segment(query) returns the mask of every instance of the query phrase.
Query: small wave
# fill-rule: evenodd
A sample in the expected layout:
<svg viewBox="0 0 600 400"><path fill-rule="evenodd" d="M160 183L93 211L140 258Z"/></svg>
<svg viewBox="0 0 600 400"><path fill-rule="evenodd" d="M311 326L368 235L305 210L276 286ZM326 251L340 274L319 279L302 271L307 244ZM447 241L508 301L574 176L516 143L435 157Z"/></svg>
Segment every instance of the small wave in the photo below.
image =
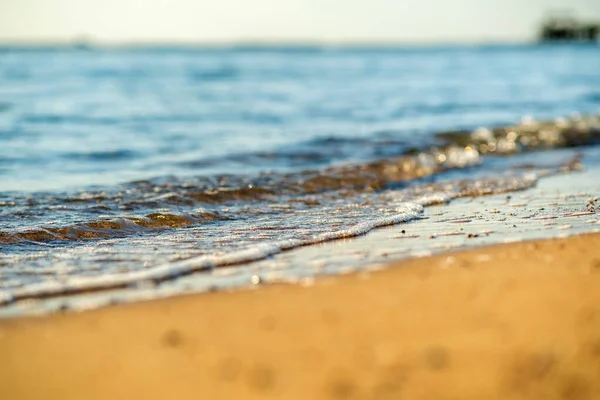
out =
<svg viewBox="0 0 600 400"><path fill-rule="evenodd" d="M482 127L474 131L464 131L439 133L436 137L444 142L475 149L482 154L497 155L503 155L543 150L591 145L600 143L600 116L585 116L575 115L571 118L559 118L553 121L537 121L527 117L523 119L522 123L515 125L490 129Z"/></svg>
<svg viewBox="0 0 600 400"><path fill-rule="evenodd" d="M531 173L521 176L502 177L484 180L463 181L449 187L449 183L441 183L429 186L418 186L413 189L414 202L397 202L406 195L391 191L384 196L385 201L392 204L394 208L390 215L371 218L342 229L335 229L335 225L331 225L329 230L302 238L270 241L223 253L204 255L164 263L150 267L121 273L107 273L90 276L73 276L58 280L52 279L19 287L0 290L0 304L31 298L41 298L124 287L146 283L154 284L173 279L195 272L260 260L278 253L304 246L363 235L377 228L406 222L419 218L424 207L448 202L454 199L467 196L477 196L515 191L531 188L537 182L538 174ZM558 172L558 170L541 171L540 175L546 175ZM277 227L267 225L262 227L277 231ZM255 235L257 229L252 229Z"/></svg>
<svg viewBox="0 0 600 400"><path fill-rule="evenodd" d="M583 99L591 102L600 104L600 92L594 92L596 93L592 93L586 94Z"/></svg>
<svg viewBox="0 0 600 400"><path fill-rule="evenodd" d="M133 182L123 185L117 190L85 191L72 194L60 195L39 193L33 198L29 196L17 197L12 200L22 207L30 206L32 201L37 205L47 207L67 204L76 205L81 212L87 206L102 206L116 213L124 210L128 211L145 208L157 208L198 205L235 204L241 202L253 202L264 201L283 196L331 193L330 197L341 191L347 194L376 191L396 183L432 175L453 169L471 167L478 164L481 160L480 154L472 149L453 146L446 148L431 149L427 152L371 162L286 173L267 172L256 176L226 175L180 179L175 177L158 178L153 180ZM99 158L112 156L112 154L98 154ZM117 153L126 156L130 153Z"/></svg>
<svg viewBox="0 0 600 400"><path fill-rule="evenodd" d="M305 152L301 151L294 152L276 151L271 152L266 152L244 153L234 154L218 158L204 158L200 160L187 161L180 164L187 168L205 168L211 166L222 165L226 163L233 163L252 166L258 165L291 166L297 166L326 163L331 161L331 157L329 157L325 154L315 151L309 151Z"/></svg>
<svg viewBox="0 0 600 400"><path fill-rule="evenodd" d="M203 212L178 215L163 213L154 213L139 217L124 217L112 220L99 220L67 226L57 227L46 226L20 230L0 232L0 244L36 243L85 241L119 237L152 231L177 228L228 218L216 212Z"/></svg>
<svg viewBox="0 0 600 400"><path fill-rule="evenodd" d="M137 212L149 214L153 210L170 213L187 212L190 207L239 205L244 203L275 202L286 196L321 195L324 200L401 187L412 181L475 166L481 163L485 156L507 155L568 147L590 145L600 142L600 116L576 117L539 122L526 119L520 124L490 129L484 128L473 131L448 132L437 134L438 146L403 150L408 154L402 156L318 169L308 169L295 172L266 172L251 176L243 175L225 175L188 178L167 177L130 183L100 191L90 190L77 193L57 194L38 193L33 196L11 196L10 202L16 205L10 209L4 208L3 217L26 223L21 215L29 215L37 209L52 209L52 207L68 205L79 218L95 218L99 212L119 218L123 212ZM318 163L325 155L339 148L343 158L353 149L373 147L385 149L390 141L382 137L376 139L377 145L370 146L366 139L347 140L324 138L312 141L297 152L287 153L265 152L240 156L242 163L257 157L262 160L271 159L278 163L282 159ZM96 152L80 156L93 158L98 161L130 158L136 155L126 150L112 152ZM395 151L404 145L394 142L389 147ZM371 148L363 156L369 158L375 156Z"/></svg>
<svg viewBox="0 0 600 400"><path fill-rule="evenodd" d="M0 102L0 113L3 112L7 111L11 109L13 105L11 103L5 102Z"/></svg>
<svg viewBox="0 0 600 400"><path fill-rule="evenodd" d="M233 79L240 73L235 67L226 65L217 68L197 69L190 69L188 72L188 76L191 81L196 82L212 81Z"/></svg>
<svg viewBox="0 0 600 400"><path fill-rule="evenodd" d="M344 160L352 160L356 162L387 158L398 157L406 153L409 148L405 140L389 137L394 133L388 132L375 132L370 138L321 137L295 145L293 149L285 148L269 151L245 153L238 153L216 158L205 158L197 160L183 162L179 164L188 168L204 168L221 165L231 165L232 163L251 166L270 167L311 167L331 164Z"/></svg>
<svg viewBox="0 0 600 400"><path fill-rule="evenodd" d="M139 155L137 152L125 149L119 149L117 150L97 151L86 153L70 153L63 155L63 158L77 160L102 161L108 162L134 158Z"/></svg>
<svg viewBox="0 0 600 400"><path fill-rule="evenodd" d="M109 125L116 124L124 120L120 118L110 117L101 117L87 116L75 114L43 114L25 114L20 118L20 122L35 124L75 124L98 125Z"/></svg>
<svg viewBox="0 0 600 400"><path fill-rule="evenodd" d="M97 68L91 69L85 72L84 77L94 80L103 79L112 79L116 78L127 79L142 79L151 77L156 74L156 72L145 68L110 68L107 67L103 68Z"/></svg>
<svg viewBox="0 0 600 400"><path fill-rule="evenodd" d="M101 126L134 123L149 123L172 122L193 122L202 121L204 117L197 114L181 114L167 115L155 114L133 115L126 115L117 117L107 116L93 116L77 114L62 114L43 113L39 114L26 114L20 117L20 122L35 124L66 124L89 125L97 125Z"/></svg>
<svg viewBox="0 0 600 400"><path fill-rule="evenodd" d="M226 207L221 210L205 210L178 214L158 212L140 216L129 216L112 219L93 220L88 222L58 227L46 226L0 231L0 244L62 243L67 242L82 242L138 235L169 229L173 229L219 221L238 219L265 213L264 208L238 208L232 211ZM314 206L340 198L353 198L359 193L355 190L348 193L333 193L327 196L315 188L323 185L329 188L347 188L350 180L338 180L331 182L331 178L317 175L314 181L308 180L304 182L304 190L301 195L287 198L259 188L249 188L197 193L195 200L204 203L220 204L226 201L255 200L260 196L270 197L272 201L267 202L267 208L293 204L308 206ZM526 189L534 185L537 177L533 174L520 177L509 177L490 180L461 181L450 186L452 194L442 200L439 193L448 193L449 188L448 183L430 183L426 185L416 185L410 188L410 197L420 199L415 201L424 206L448 201L453 198L464 197L472 197ZM164 200L168 198L173 199L173 195L159 195L152 199L148 199L141 208L146 209L149 201L156 201L158 205L165 206ZM577 160L573 160L558 169L547 169L552 172L566 171L577 169ZM387 178L396 177L399 172L397 166L390 171L383 172ZM87 195L80 200L97 202L104 197ZM139 182L138 186L150 185L150 182ZM310 188L320 195L315 197ZM11 208L16 206L11 202Z"/></svg>
<svg viewBox="0 0 600 400"><path fill-rule="evenodd" d="M121 274L115 274L99 276L69 278L67 282L47 282L7 291L0 291L0 304L3 304L32 297L39 298L60 295L80 293L84 291L100 290L127 286L132 283L149 281L158 282L167 280L198 271L258 260L291 249L318 243L363 235L376 228L405 222L417 218L422 211L423 205L407 203L398 208L397 215L390 217L384 217L357 224L349 228L317 235L305 240L291 240L260 245L219 256L202 256L156 266L149 269Z"/></svg>

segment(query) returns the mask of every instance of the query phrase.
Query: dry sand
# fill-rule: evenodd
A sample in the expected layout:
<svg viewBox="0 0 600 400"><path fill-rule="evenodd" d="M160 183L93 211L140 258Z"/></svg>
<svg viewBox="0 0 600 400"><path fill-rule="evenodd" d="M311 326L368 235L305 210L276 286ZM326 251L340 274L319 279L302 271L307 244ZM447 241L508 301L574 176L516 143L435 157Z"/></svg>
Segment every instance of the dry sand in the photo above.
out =
<svg viewBox="0 0 600 400"><path fill-rule="evenodd" d="M396 269L319 279L312 285L271 285L252 290L194 295L113 307L88 312L0 321L0 399L252 399L257 398L320 399L600 399L600 233L570 238L495 246L465 252L400 262Z"/></svg>

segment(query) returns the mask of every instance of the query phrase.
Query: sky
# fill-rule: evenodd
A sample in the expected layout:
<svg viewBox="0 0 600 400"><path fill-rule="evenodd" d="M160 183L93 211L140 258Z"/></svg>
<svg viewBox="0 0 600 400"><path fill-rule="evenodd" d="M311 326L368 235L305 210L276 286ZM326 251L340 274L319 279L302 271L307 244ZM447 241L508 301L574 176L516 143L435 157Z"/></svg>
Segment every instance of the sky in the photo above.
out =
<svg viewBox="0 0 600 400"><path fill-rule="evenodd" d="M0 42L67 42L84 37L100 43L179 42L203 43L220 42L300 41L341 43L346 42L455 42L524 41L533 39L540 21L551 10L568 10L578 17L600 21L600 0L210 0L0 0Z"/></svg>

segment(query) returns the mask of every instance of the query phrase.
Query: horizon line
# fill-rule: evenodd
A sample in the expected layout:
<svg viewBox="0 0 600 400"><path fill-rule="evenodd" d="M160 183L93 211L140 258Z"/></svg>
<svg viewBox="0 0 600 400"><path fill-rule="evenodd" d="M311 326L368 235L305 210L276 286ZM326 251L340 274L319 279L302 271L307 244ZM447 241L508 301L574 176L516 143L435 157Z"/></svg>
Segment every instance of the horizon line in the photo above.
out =
<svg viewBox="0 0 600 400"><path fill-rule="evenodd" d="M201 48L222 47L262 47L266 48L277 47L318 47L322 48L349 47L401 47L424 46L468 46L505 45L524 45L539 44L538 38L514 39L499 39L489 38L468 40L464 39L446 40L414 39L410 40L392 39L379 39L375 40L365 39L326 40L320 39L271 39L193 40L159 40L155 39L114 41L108 40L95 40L84 36L69 39L0 39L0 47L68 47L97 48L163 47L197 47Z"/></svg>

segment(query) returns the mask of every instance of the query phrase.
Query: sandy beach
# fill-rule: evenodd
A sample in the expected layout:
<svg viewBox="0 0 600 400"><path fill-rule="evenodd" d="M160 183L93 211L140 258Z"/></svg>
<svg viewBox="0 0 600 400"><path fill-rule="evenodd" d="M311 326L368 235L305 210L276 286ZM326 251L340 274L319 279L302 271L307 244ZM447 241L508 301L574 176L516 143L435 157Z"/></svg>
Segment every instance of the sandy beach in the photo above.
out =
<svg viewBox="0 0 600 400"><path fill-rule="evenodd" d="M176 8L162 0L103 2L99 9L78 1L0 1L0 400L83 399L514 400L600 400L600 60L597 43L600 12L575 1L565 10L547 10L547 4L437 2L435 13L424 2L322 2L317 5L295 0L220 3L178 2Z"/></svg>
<svg viewBox="0 0 600 400"><path fill-rule="evenodd" d="M230 399L276 398L305 399L600 399L600 233L561 239L516 243L403 261L381 271L320 278L306 285L276 284L252 289L184 296L99 309L87 312L0 320L0 399L123 399L127 398Z"/></svg>

